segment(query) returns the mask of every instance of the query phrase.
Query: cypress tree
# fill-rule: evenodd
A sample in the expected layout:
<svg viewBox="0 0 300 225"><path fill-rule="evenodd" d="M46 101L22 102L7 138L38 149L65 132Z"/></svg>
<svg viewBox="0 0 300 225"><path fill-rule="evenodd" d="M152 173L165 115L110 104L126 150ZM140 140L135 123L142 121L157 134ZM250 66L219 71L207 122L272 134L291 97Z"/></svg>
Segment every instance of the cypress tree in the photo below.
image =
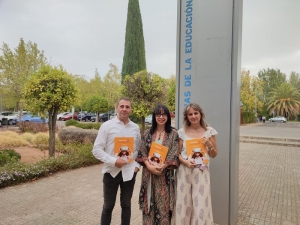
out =
<svg viewBox="0 0 300 225"><path fill-rule="evenodd" d="M125 43L123 60L122 69L122 83L126 75L131 75L142 70L146 70L145 46L144 42L143 29L142 21L139 4L139 0L129 0L128 5L127 22L126 26Z"/></svg>

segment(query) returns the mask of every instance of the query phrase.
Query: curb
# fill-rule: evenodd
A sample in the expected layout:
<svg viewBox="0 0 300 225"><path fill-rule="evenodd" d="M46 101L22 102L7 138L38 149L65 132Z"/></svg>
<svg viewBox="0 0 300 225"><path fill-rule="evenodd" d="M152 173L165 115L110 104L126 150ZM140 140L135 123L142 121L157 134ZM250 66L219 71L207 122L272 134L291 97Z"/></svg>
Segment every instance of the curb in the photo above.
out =
<svg viewBox="0 0 300 225"><path fill-rule="evenodd" d="M281 146L296 147L300 147L300 139L281 138L262 137L248 136L240 136L240 142L245 143L249 143L264 144Z"/></svg>
<svg viewBox="0 0 300 225"><path fill-rule="evenodd" d="M294 138L276 138L270 137L254 136L240 136L240 138L247 139L252 139L267 140L281 141L292 142L299 142L300 144L300 139Z"/></svg>

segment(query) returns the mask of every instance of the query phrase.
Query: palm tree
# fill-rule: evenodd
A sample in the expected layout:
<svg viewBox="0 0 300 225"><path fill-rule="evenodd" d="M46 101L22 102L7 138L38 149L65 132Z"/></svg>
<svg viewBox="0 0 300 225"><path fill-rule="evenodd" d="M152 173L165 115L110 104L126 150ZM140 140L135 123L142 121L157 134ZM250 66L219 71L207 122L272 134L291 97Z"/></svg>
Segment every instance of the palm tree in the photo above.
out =
<svg viewBox="0 0 300 225"><path fill-rule="evenodd" d="M298 115L300 107L300 94L298 90L293 87L290 83L282 83L279 87L272 89L273 90L269 93L268 100L268 106L269 114L271 115L273 111L276 115L281 115L286 117Z"/></svg>

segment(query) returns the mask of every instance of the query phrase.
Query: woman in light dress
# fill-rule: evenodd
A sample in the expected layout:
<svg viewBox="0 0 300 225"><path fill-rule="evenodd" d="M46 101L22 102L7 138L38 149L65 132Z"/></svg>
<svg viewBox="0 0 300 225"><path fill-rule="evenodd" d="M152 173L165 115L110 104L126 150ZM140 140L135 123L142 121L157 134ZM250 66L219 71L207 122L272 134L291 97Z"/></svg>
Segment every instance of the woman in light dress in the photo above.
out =
<svg viewBox="0 0 300 225"><path fill-rule="evenodd" d="M189 139L202 138L208 155L208 159L216 157L218 152L216 142L216 137L217 131L213 128L208 126L204 120L204 114L199 104L191 103L184 109L184 127L178 131L179 139L179 159L181 163L176 173L176 213L173 212L172 223L178 225L214 225L211 201L209 164L203 164L200 166L188 158L185 147L185 140Z"/></svg>
<svg viewBox="0 0 300 225"><path fill-rule="evenodd" d="M178 135L176 130L171 127L171 118L170 113L167 107L163 105L159 105L154 109L153 114L152 125L150 129L146 130L142 139L142 144L137 156L136 161L140 163L143 167L140 192L139 197L139 204L142 211L142 225L170 225L175 203L175 192L174 173L174 169L178 168L179 163L178 156ZM149 154L152 142L155 142L168 148L165 160L160 166L149 163ZM157 153L153 156L161 157Z"/></svg>

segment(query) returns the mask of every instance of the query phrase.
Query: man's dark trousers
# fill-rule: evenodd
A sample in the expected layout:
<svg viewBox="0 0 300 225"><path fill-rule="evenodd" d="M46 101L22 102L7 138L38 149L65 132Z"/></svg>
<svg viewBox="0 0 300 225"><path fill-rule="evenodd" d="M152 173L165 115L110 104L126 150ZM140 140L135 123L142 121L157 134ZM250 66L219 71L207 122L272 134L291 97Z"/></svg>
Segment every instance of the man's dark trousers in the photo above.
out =
<svg viewBox="0 0 300 225"><path fill-rule="evenodd" d="M123 183L122 172L120 172L114 179L109 173L105 173L103 177L103 187L104 201L102 213L101 218L101 225L110 225L111 222L112 212L115 205L116 197L118 189L120 185L120 202L122 210L121 217L121 225L130 225L131 211L131 200L135 182L136 174L135 172L132 179Z"/></svg>

